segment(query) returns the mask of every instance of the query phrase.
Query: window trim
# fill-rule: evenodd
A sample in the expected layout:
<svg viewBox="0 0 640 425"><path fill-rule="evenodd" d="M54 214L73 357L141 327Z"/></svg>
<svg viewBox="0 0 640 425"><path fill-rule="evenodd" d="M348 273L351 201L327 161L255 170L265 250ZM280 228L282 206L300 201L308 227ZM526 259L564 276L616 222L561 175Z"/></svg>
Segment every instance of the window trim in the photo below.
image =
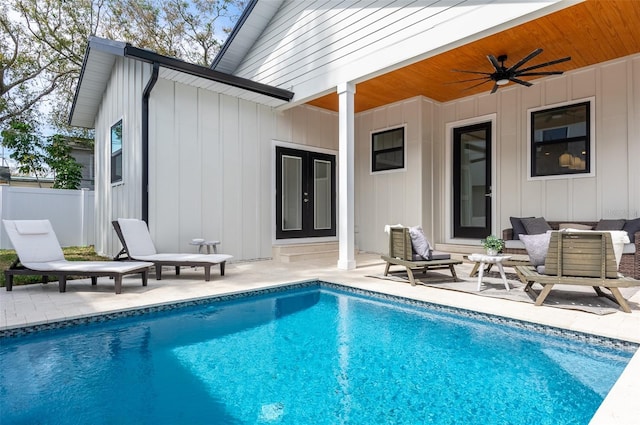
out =
<svg viewBox="0 0 640 425"><path fill-rule="evenodd" d="M109 164L110 180L110 184L115 185L122 184L124 179L124 172L123 149L123 131L124 127L123 118L119 118L115 123L111 125L109 130L110 160ZM121 128L121 134L120 147L119 151L113 152L113 129L119 124ZM120 157L121 167L122 168L120 178L114 181L113 165L114 157Z"/></svg>
<svg viewBox="0 0 640 425"><path fill-rule="evenodd" d="M403 172L407 170L407 124L401 124L403 125L398 125L375 130L370 131L369 140L370 155L369 156L369 171L370 175L386 174L387 173ZM402 145L403 153L402 157L403 159L403 163L402 167L380 170L374 170L374 160L373 139L375 135L390 132L398 129L402 129L403 135L403 147Z"/></svg>
<svg viewBox="0 0 640 425"><path fill-rule="evenodd" d="M527 157L527 180L532 181L570 179L596 177L596 153L595 146L596 142L595 121L595 97L589 97L587 98L577 99L569 101L532 108L527 109L526 113L527 127L526 147ZM532 137L533 133L532 124L532 117L533 113L543 111L574 106L586 103L588 104L589 112L588 138L589 152L589 173L564 174L541 176L532 176L532 158L534 147Z"/></svg>

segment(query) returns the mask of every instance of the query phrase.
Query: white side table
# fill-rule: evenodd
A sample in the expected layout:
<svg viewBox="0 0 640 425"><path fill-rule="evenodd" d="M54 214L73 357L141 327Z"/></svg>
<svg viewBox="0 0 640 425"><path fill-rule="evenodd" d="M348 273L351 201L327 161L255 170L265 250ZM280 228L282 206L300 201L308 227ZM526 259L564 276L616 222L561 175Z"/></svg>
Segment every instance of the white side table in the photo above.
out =
<svg viewBox="0 0 640 425"><path fill-rule="evenodd" d="M198 246L198 253L201 253L203 247L206 247L207 250L207 254L211 254L211 250L215 255L217 252L217 247L220 243L220 241L216 241L214 240L208 241L199 239L195 239L191 241L188 244Z"/></svg>
<svg viewBox="0 0 640 425"><path fill-rule="evenodd" d="M502 262L511 259L511 256L505 255L501 255L491 256L483 254L473 254L468 257L469 260L474 262L479 263L478 276L478 280L477 291L480 291L483 276L486 264L495 264L498 268L506 290L509 291L510 289L503 267Z"/></svg>

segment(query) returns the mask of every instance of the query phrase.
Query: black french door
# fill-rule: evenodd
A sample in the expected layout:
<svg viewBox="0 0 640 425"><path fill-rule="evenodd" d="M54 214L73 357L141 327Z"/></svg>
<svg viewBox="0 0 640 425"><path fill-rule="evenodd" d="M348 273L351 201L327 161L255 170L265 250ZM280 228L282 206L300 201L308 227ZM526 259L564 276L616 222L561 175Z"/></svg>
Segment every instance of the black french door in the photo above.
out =
<svg viewBox="0 0 640 425"><path fill-rule="evenodd" d="M454 162L453 167L454 197L454 238L483 238L491 234L491 198L492 194L491 181L491 122L453 128L453 154Z"/></svg>
<svg viewBox="0 0 640 425"><path fill-rule="evenodd" d="M283 147L276 147L276 239L336 236L336 206L335 155L294 149Z"/></svg>

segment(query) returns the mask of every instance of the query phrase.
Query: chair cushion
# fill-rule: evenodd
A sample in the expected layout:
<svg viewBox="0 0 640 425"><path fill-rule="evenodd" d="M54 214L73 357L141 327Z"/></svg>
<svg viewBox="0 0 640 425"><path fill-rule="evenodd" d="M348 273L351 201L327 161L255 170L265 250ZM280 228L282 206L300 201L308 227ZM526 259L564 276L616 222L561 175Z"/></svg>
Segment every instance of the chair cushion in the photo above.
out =
<svg viewBox="0 0 640 425"><path fill-rule="evenodd" d="M119 218L118 221L124 238L126 243L128 253L131 258L139 258L143 256L153 255L157 253L146 224L144 221L136 219L127 219Z"/></svg>
<svg viewBox="0 0 640 425"><path fill-rule="evenodd" d="M596 226L595 230L598 231L623 230L625 223L626 219L601 219Z"/></svg>
<svg viewBox="0 0 640 425"><path fill-rule="evenodd" d="M544 233L533 235L522 235L521 239L524 244L530 259L531 264L536 267L544 264L546 259L548 249L551 235L551 230Z"/></svg>
<svg viewBox="0 0 640 425"><path fill-rule="evenodd" d="M13 246L20 260L23 265L30 264L64 260L64 255L51 224L48 220L3 220L5 228Z"/></svg>
<svg viewBox="0 0 640 425"><path fill-rule="evenodd" d="M552 229L543 217L537 217L535 218L522 218L521 220L528 235L532 235L543 234L548 231Z"/></svg>
<svg viewBox="0 0 640 425"><path fill-rule="evenodd" d="M522 234L527 234L527 232L522 222L522 218L518 217L510 217L510 221L512 226L513 231L513 235L512 239L515 240L519 240L519 235ZM535 218L533 217L525 217L528 218Z"/></svg>
<svg viewBox="0 0 640 425"><path fill-rule="evenodd" d="M627 232L631 243L635 243L635 233L640 231L640 218L635 218L637 219L627 220L626 221L622 229L623 230Z"/></svg>
<svg viewBox="0 0 640 425"><path fill-rule="evenodd" d="M432 248L429 242L424 234L423 230L421 226L415 226L409 228L413 251L424 260L430 260Z"/></svg>

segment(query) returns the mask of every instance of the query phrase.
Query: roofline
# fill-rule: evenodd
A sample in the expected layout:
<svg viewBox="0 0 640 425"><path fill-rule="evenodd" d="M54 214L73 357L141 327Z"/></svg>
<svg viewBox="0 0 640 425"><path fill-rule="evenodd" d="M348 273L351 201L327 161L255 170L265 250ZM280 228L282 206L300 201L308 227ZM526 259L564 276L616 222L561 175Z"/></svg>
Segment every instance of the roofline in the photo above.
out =
<svg viewBox="0 0 640 425"><path fill-rule="evenodd" d="M289 102L295 94L291 91L275 87L211 69L207 67L190 63L174 58L158 54L154 52L140 48L134 47L127 43L124 52L124 56L141 60L150 63L158 63L160 66L218 82L264 95Z"/></svg>
<svg viewBox="0 0 640 425"><path fill-rule="evenodd" d="M291 91L256 82L245 78L238 77L202 66L159 54L148 50L135 47L128 43L109 40L91 35L86 49L69 116L68 123L71 124L91 49L95 49L115 56L126 57L150 63L156 63L163 67L206 79L289 102L295 94ZM253 5L257 0L252 0Z"/></svg>
<svg viewBox="0 0 640 425"><path fill-rule="evenodd" d="M214 58L210 68L215 69L223 57L235 38L258 2L258 0L250 0L250 1L245 8L239 19L229 35L218 53Z"/></svg>

